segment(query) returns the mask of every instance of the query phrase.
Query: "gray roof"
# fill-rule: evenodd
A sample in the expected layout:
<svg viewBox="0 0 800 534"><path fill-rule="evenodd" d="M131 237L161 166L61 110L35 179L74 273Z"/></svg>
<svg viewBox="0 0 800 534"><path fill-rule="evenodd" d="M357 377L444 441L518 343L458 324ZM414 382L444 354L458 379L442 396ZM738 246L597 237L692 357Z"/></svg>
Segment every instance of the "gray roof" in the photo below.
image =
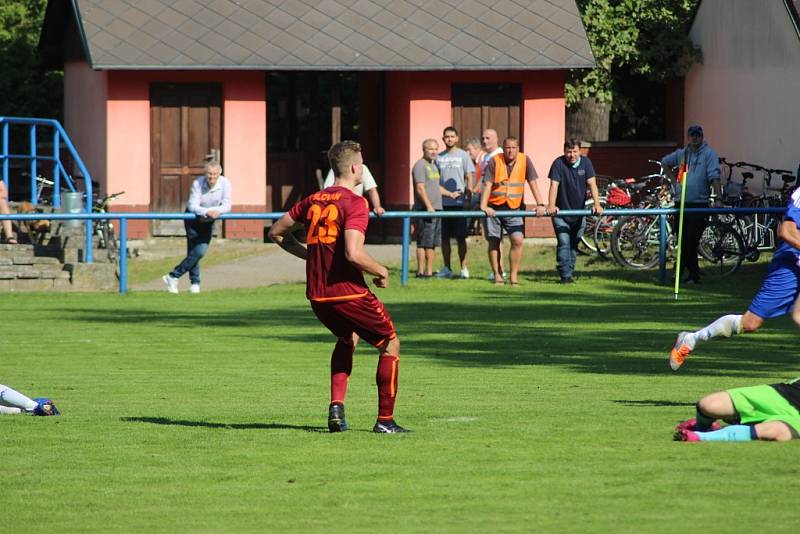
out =
<svg viewBox="0 0 800 534"><path fill-rule="evenodd" d="M297 70L531 70L594 67L595 62L574 0L440 0L433 2L421 0L72 0L73 12L49 5L42 34L43 49L63 56L68 47L58 41L66 35L77 35L81 40L82 55L94 69L226 69ZM81 23L70 32L63 27L77 20Z"/></svg>

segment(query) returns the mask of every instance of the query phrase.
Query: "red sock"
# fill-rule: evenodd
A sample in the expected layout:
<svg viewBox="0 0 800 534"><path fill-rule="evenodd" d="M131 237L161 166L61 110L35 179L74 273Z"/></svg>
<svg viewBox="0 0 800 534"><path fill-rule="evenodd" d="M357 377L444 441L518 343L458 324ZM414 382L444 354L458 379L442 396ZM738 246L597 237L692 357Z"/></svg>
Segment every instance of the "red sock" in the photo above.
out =
<svg viewBox="0 0 800 534"><path fill-rule="evenodd" d="M399 364L399 357L389 354L385 354L379 357L376 376L376 382L378 389L378 405L379 409L378 420L391 420L393 417L393 411L395 403L397 391Z"/></svg>
<svg viewBox="0 0 800 534"><path fill-rule="evenodd" d="M353 354L355 348L353 344L344 342L340 339L337 343L333 351L331 358L331 403L337 402L343 404L345 399L350 374L352 370Z"/></svg>

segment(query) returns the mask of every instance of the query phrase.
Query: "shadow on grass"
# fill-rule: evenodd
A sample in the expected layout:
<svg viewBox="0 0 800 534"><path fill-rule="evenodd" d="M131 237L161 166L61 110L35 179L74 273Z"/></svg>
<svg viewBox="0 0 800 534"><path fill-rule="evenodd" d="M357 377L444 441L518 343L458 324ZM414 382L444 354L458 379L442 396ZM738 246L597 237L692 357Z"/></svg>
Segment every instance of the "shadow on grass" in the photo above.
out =
<svg viewBox="0 0 800 534"><path fill-rule="evenodd" d="M444 281L427 281L387 294L387 307L397 326L405 357L430 359L453 367L502 368L531 365L560 367L586 373L647 376L672 374L667 364L667 355L678 331L699 328L722 314L743 311L759 280L755 264L749 276L739 284L732 279L717 280L687 290L681 301L673 301L671 288L637 283L640 278L653 274L629 271L623 281L619 271L591 271L571 287L540 280L518 288L498 287L473 281L466 285ZM130 305L102 310L63 308L63 315L85 324L105 324L118 327L133 325L166 330L168 336L202 336L211 332L263 342L267 353L272 340L297 344L298 353L305 352L308 342L335 344L333 336L320 325L307 304L293 296L280 302L268 301L256 308L252 300L220 299L218 307L174 308L156 300L143 300ZM789 326L778 332L775 328L789 323L779 318L758 334L702 344L686 365L693 376L761 376L791 373L797 364ZM365 346L358 350L361 355L372 351Z"/></svg>
<svg viewBox="0 0 800 534"><path fill-rule="evenodd" d="M612 402L628 406L664 407L687 406L695 406L695 403L689 402L682 402L659 400L612 400Z"/></svg>
<svg viewBox="0 0 800 534"><path fill-rule="evenodd" d="M298 430L315 433L329 433L327 427L317 426L295 425L280 423L215 423L204 421L199 421L177 420L160 417L124 417L120 419L125 422L133 422L169 426L174 426L230 429L235 430Z"/></svg>

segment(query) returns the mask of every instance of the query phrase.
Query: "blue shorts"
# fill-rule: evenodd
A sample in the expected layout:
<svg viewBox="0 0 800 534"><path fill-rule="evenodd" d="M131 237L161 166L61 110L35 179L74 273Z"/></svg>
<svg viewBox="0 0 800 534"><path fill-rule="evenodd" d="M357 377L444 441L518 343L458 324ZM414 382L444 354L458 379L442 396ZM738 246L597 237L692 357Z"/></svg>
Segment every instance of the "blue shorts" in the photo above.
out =
<svg viewBox="0 0 800 534"><path fill-rule="evenodd" d="M747 310L764 319L768 319L788 314L791 310L800 292L800 270L793 255L787 256L774 257L770 264L769 269L760 289Z"/></svg>

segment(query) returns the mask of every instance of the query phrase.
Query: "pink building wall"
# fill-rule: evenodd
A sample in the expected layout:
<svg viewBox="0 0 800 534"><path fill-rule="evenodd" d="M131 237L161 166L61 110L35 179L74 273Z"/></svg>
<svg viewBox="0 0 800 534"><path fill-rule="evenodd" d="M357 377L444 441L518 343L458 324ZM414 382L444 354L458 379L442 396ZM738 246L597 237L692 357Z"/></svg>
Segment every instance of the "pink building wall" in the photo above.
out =
<svg viewBox="0 0 800 534"><path fill-rule="evenodd" d="M158 82L183 83L221 83L223 87L223 152L224 173L233 183L233 202L235 211L264 211L266 195L266 98L265 77L262 72L244 71L195 71L172 72L148 71L92 71L84 64L75 64L65 74L65 107L66 127L95 180L101 183L102 192L126 191L114 205L114 210L144 212L150 209L151 158L150 149L150 84ZM263 224L259 221L231 221L226 224L226 237L261 237ZM141 237L147 233L147 222L131 221L131 237Z"/></svg>
<svg viewBox="0 0 800 534"><path fill-rule="evenodd" d="M85 62L64 62L64 125L67 133L76 148L93 180L101 182L105 181L107 156L106 148L107 116L105 103L108 97L108 72L91 70Z"/></svg>
<svg viewBox="0 0 800 534"><path fill-rule="evenodd" d="M410 169L414 162L421 157L421 141L429 137L440 140L443 128L451 124L451 87L453 83L519 83L522 87L522 151L530 156L540 176L545 177L553 160L563 153L565 119L563 86L564 80L563 73L557 71L533 72L488 73L453 72L439 73L387 73L386 162L387 176L386 193L389 203L408 206L414 201L410 179ZM550 184L545 180L539 184L542 193L546 192Z"/></svg>
<svg viewBox="0 0 800 534"><path fill-rule="evenodd" d="M553 159L563 154L565 129L564 73L560 71L529 71L524 72L394 72L386 74L386 151L384 203L393 208L405 209L413 203L413 191L410 175L411 166L421 157L421 142L426 138L441 139L442 129L452 123L451 100L451 88L453 83L516 83L522 85L522 121L521 150L531 158L541 179L536 182L542 198L546 198L550 183L546 177ZM549 222L543 220L529 223L529 231L537 235L552 235ZM532 195L526 189L526 203L533 203Z"/></svg>

